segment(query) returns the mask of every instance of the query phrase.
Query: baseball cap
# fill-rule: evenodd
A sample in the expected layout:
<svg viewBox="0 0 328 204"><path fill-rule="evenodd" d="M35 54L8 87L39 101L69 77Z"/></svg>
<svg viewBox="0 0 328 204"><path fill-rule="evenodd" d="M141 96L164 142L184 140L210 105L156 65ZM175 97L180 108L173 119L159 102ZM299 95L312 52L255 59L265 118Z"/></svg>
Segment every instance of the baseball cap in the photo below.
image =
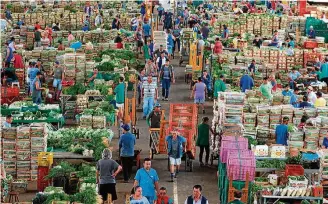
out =
<svg viewBox="0 0 328 204"><path fill-rule="evenodd" d="M32 65L36 65L36 62L34 61L33 60Z"/></svg>
<svg viewBox="0 0 328 204"><path fill-rule="evenodd" d="M130 126L128 124L124 124L120 127L127 131L131 130L130 129Z"/></svg>
<svg viewBox="0 0 328 204"><path fill-rule="evenodd" d="M58 65L59 63L59 61L57 61L54 63Z"/></svg>
<svg viewBox="0 0 328 204"><path fill-rule="evenodd" d="M161 107L160 103L156 103L155 106L156 107Z"/></svg>

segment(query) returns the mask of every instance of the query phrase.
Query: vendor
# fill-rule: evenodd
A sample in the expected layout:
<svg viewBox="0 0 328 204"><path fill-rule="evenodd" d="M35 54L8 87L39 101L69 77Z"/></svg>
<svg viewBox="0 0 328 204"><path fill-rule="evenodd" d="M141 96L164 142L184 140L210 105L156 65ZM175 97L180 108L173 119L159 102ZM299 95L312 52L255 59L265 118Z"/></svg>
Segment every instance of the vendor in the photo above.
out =
<svg viewBox="0 0 328 204"><path fill-rule="evenodd" d="M288 97L292 96L293 93L290 89L288 84L285 84L283 88L285 89L282 91L282 95L285 96L290 96Z"/></svg>
<svg viewBox="0 0 328 204"><path fill-rule="evenodd" d="M272 91L272 86L270 82L269 84L268 77L264 77L262 85L260 87L260 91L263 97L264 96L266 99L271 100L273 98Z"/></svg>
<svg viewBox="0 0 328 204"><path fill-rule="evenodd" d="M250 65L248 66L248 70L251 74L252 75L255 73L256 67L255 68L256 63L254 59L253 59Z"/></svg>
<svg viewBox="0 0 328 204"><path fill-rule="evenodd" d="M260 39L258 35L255 35L255 39L253 41L253 46L255 46L259 48L260 48L262 44L262 40Z"/></svg>
<svg viewBox="0 0 328 204"><path fill-rule="evenodd" d="M291 89L294 89L298 79L302 76L301 75L298 70L294 67L292 70L292 72L290 72L288 76L289 76L289 81L290 79L289 84Z"/></svg>
<svg viewBox="0 0 328 204"><path fill-rule="evenodd" d="M322 147L323 148L327 149L328 147L328 135L326 135L323 140Z"/></svg>
<svg viewBox="0 0 328 204"><path fill-rule="evenodd" d="M276 142L276 144L279 144L287 146L288 130L288 125L289 119L288 117L284 117L283 119L283 123L277 126L275 130Z"/></svg>
<svg viewBox="0 0 328 204"><path fill-rule="evenodd" d="M223 31L222 38L224 39L228 39L229 37L229 31L227 26L225 25L223 25L224 30Z"/></svg>
<svg viewBox="0 0 328 204"><path fill-rule="evenodd" d="M267 46L277 46L278 44L278 32L279 31L275 30L273 36L271 40L271 43Z"/></svg>
<svg viewBox="0 0 328 204"><path fill-rule="evenodd" d="M123 41L121 37L121 32L117 32L117 35L114 40L114 43L121 43Z"/></svg>
<svg viewBox="0 0 328 204"><path fill-rule="evenodd" d="M15 68L9 67L7 68L5 68L3 72L3 85L9 85L13 82L16 82L18 80L17 76L15 72Z"/></svg>
<svg viewBox="0 0 328 204"><path fill-rule="evenodd" d="M6 120L3 122L2 127L5 128L11 128L11 125L13 121L13 119L12 114L11 116L10 114L6 116Z"/></svg>
<svg viewBox="0 0 328 204"><path fill-rule="evenodd" d="M162 113L161 109L161 105L158 103L155 104L155 109L148 115L146 120L149 127L152 128L160 128L161 122Z"/></svg>
<svg viewBox="0 0 328 204"><path fill-rule="evenodd" d="M215 43L213 50L214 54L222 54L223 48L223 46L219 38L216 38Z"/></svg>
<svg viewBox="0 0 328 204"><path fill-rule="evenodd" d="M241 202L242 194L242 192L240 191L235 191L234 194L234 200L228 203L229 204L243 204L243 202Z"/></svg>
<svg viewBox="0 0 328 204"><path fill-rule="evenodd" d="M226 88L226 84L224 82L224 75L221 75L220 78L215 80L214 87L213 97L216 98L218 97L218 92L225 92Z"/></svg>
<svg viewBox="0 0 328 204"><path fill-rule="evenodd" d="M59 61L56 61L53 70L53 77L54 77L53 81L53 85L55 93L54 99L58 101L60 97L60 95L62 88L62 82L64 79L64 69L59 65Z"/></svg>
<svg viewBox="0 0 328 204"><path fill-rule="evenodd" d="M98 69L96 68L94 68L93 72L87 81L87 83L91 86L95 85L94 84L94 80L97 79L103 79L102 74L98 72Z"/></svg>
<svg viewBox="0 0 328 204"><path fill-rule="evenodd" d="M41 87L41 82L40 80L42 76L41 72L37 72L36 76L32 83L32 100L34 104L40 105L42 101L42 98L41 91L44 90L46 89Z"/></svg>
<svg viewBox="0 0 328 204"><path fill-rule="evenodd" d="M299 125L298 124L298 129L301 129L302 130L306 124L306 122L308 118L306 115L303 115L301 119L301 121Z"/></svg>
<svg viewBox="0 0 328 204"><path fill-rule="evenodd" d="M240 85L242 92L245 92L247 90L252 90L253 85L254 87L254 82L253 78L248 75L247 70L244 75L241 77L240 81Z"/></svg>
<svg viewBox="0 0 328 204"><path fill-rule="evenodd" d="M290 103L294 108L298 108L299 107L298 98L299 88L297 87L294 88L294 92L291 96L290 99Z"/></svg>
<svg viewBox="0 0 328 204"><path fill-rule="evenodd" d="M314 28L313 30L313 26L310 26L310 28L308 32L308 38L311 39L315 39L316 38L316 34Z"/></svg>

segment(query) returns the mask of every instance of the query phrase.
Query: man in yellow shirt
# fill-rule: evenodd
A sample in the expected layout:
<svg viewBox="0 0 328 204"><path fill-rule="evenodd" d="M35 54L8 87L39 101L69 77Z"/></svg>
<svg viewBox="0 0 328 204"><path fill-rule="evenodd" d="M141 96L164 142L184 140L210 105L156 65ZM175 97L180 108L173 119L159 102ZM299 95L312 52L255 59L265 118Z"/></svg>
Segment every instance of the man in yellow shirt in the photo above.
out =
<svg viewBox="0 0 328 204"><path fill-rule="evenodd" d="M326 105L326 100L322 97L322 93L318 91L316 94L317 98L315 101L314 106L315 107L325 107Z"/></svg>

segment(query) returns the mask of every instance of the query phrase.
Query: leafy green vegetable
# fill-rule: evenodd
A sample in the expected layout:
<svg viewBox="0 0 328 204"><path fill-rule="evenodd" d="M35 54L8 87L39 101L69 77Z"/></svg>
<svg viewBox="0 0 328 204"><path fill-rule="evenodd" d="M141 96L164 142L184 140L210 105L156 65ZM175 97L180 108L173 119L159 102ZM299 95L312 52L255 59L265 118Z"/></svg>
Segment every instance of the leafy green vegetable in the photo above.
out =
<svg viewBox="0 0 328 204"><path fill-rule="evenodd" d="M72 165L67 162L61 162L60 164L51 169L49 173L46 177L48 179L63 177L67 177L67 179L70 175L70 174L76 170Z"/></svg>
<svg viewBox="0 0 328 204"><path fill-rule="evenodd" d="M285 161L277 159L274 159L270 160L257 160L256 163L256 167L259 168L273 168L284 169L286 164Z"/></svg>

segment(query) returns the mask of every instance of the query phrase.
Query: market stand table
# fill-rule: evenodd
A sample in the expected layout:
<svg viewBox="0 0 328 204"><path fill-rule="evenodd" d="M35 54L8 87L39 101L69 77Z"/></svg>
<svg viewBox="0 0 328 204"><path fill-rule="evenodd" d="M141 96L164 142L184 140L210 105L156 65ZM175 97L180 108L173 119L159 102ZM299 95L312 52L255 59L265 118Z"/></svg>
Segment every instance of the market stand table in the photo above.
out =
<svg viewBox="0 0 328 204"><path fill-rule="evenodd" d="M53 123L56 124L58 130L59 129L65 124L65 122L64 117L59 117L61 118L56 119L58 118L50 118L43 120L13 120L12 124L26 124L37 123L41 123L43 122L53 124Z"/></svg>
<svg viewBox="0 0 328 204"><path fill-rule="evenodd" d="M261 204L267 204L267 199L277 199L272 203L277 203L280 199L297 200L317 200L319 204L323 203L323 198L321 197L305 197L293 196L295 197L287 196L273 196L264 195L260 196L263 198L263 203L261 199Z"/></svg>

